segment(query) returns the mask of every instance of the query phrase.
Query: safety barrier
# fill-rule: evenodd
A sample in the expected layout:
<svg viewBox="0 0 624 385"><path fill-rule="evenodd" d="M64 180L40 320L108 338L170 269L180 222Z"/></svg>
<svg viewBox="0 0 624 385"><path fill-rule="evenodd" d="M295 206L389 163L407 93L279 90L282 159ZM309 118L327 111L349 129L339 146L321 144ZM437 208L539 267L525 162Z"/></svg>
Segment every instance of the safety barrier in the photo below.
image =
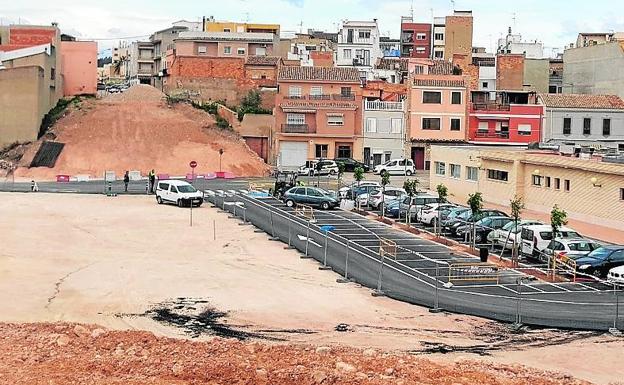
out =
<svg viewBox="0 0 624 385"><path fill-rule="evenodd" d="M500 270L497 266L485 263L461 263L457 264L451 264L449 267L448 281L452 283L457 282L495 282L498 284L500 280Z"/></svg>

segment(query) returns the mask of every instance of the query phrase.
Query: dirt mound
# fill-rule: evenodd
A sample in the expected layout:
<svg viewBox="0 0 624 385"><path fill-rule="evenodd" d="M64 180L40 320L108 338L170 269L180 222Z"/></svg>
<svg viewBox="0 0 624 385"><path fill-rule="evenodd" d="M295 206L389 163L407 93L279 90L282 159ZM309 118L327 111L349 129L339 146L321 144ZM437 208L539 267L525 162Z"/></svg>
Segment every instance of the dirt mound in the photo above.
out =
<svg viewBox="0 0 624 385"><path fill-rule="evenodd" d="M153 168L158 173L167 173L173 175L184 175L190 171L188 164L192 159L198 162L197 173L219 171L219 150L223 149L222 170L231 172L238 176L260 176L266 174L268 167L235 133L219 130L211 116L186 104L168 105L162 93L151 86L139 85L131 88L124 93L111 95L100 100L86 100L72 108L71 112L57 123L53 129L57 141L66 144L54 168L28 168L29 157L25 154L15 175L19 178L52 179L59 174L75 175L86 174L101 178L106 170L112 170L121 176L125 170L140 170L144 175Z"/></svg>
<svg viewBox="0 0 624 385"><path fill-rule="evenodd" d="M319 347L246 343L217 338L207 342L159 338L150 333L133 331L115 332L89 326L66 324L0 324L0 383L13 384L260 384L284 385L325 384L440 384L444 385L459 384L501 385L524 384L540 385L553 384L589 384L560 374L535 371L520 366L490 365L469 361L460 361L443 365L410 355L385 353L370 349L363 351L339 347Z"/></svg>

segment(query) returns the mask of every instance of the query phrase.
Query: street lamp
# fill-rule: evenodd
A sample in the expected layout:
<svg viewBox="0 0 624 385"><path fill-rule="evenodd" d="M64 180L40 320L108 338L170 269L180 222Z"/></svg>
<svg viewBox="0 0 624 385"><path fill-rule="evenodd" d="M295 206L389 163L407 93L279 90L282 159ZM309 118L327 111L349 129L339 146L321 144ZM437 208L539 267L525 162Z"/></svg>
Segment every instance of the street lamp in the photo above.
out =
<svg viewBox="0 0 624 385"><path fill-rule="evenodd" d="M601 182L600 184L597 178L596 177L592 177L590 180L594 188L595 187L602 187L602 186Z"/></svg>

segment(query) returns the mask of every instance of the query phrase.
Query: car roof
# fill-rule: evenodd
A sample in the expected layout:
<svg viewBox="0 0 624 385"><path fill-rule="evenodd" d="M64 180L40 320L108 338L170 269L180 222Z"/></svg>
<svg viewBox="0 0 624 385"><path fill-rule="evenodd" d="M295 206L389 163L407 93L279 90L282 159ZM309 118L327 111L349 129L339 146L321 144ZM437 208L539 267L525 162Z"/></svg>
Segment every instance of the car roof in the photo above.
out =
<svg viewBox="0 0 624 385"><path fill-rule="evenodd" d="M532 226L527 226L524 228L531 230L542 231L546 230L547 231L552 231L552 226L550 225L530 225ZM563 226L558 230L561 231L572 231L576 232L576 230Z"/></svg>
<svg viewBox="0 0 624 385"><path fill-rule="evenodd" d="M617 250L624 249L624 245L606 245L601 247L610 250Z"/></svg>
<svg viewBox="0 0 624 385"><path fill-rule="evenodd" d="M558 237L554 240L563 243L575 243L582 242L597 243L596 241L589 239L580 237L568 238L562 238Z"/></svg>
<svg viewBox="0 0 624 385"><path fill-rule="evenodd" d="M175 186L184 185L191 185L191 184L187 182L182 180L169 179L167 180L162 180L158 182L165 182Z"/></svg>

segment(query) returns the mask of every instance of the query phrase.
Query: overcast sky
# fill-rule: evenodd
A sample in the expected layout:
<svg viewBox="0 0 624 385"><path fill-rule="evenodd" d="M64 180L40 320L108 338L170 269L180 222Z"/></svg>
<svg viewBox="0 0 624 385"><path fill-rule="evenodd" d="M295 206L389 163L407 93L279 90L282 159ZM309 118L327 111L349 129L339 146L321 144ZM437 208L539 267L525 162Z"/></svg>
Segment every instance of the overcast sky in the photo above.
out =
<svg viewBox="0 0 624 385"><path fill-rule="evenodd" d="M401 15L409 15L412 4L416 21L431 22L432 15L445 16L453 9L452 1L434 0L333 0L99 0L36 0L16 1L0 0L0 24L15 23L46 24L57 21L62 31L80 38L107 39L98 41L101 52L115 44L117 38L146 38L151 32L169 27L171 22L182 19L197 21L203 16L213 16L218 20L280 23L283 31L296 31L314 28L335 32L342 19L363 20L378 19L382 34L399 37ZM624 31L624 2L617 0L524 0L520 1L490 0L457 0L454 8L460 10L472 10L475 18L474 45L486 47L488 51L495 47L496 41L512 25L527 40L543 40L547 56L553 48L561 48L566 44L575 41L579 31Z"/></svg>

